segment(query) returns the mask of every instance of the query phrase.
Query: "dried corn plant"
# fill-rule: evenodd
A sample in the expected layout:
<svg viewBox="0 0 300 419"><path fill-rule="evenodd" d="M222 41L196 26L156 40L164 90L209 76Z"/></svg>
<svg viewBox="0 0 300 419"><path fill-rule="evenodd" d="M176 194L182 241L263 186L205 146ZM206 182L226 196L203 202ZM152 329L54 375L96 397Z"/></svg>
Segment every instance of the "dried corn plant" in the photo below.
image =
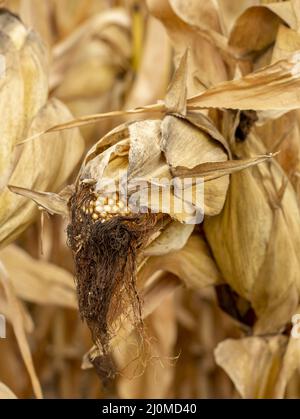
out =
<svg viewBox="0 0 300 419"><path fill-rule="evenodd" d="M0 339L1 355L7 361L0 364L0 398L58 397L184 398L300 398L298 321L300 316L300 183L299 111L300 65L300 0L281 1L247 0L146 0L142 1L70 0L9 0L0 2L0 91L1 126L0 169L0 320L6 319L6 339Z"/></svg>

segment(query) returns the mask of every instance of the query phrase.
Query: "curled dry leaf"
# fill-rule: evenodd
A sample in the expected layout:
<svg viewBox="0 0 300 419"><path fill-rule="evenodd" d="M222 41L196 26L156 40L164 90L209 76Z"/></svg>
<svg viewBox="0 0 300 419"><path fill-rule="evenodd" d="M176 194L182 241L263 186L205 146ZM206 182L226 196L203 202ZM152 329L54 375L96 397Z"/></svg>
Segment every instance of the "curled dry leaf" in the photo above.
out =
<svg viewBox="0 0 300 419"><path fill-rule="evenodd" d="M6 188L8 182L15 186L24 188L41 190L45 189L55 190L61 187L77 164L83 150L83 142L78 132L58 134L48 138L46 142L35 141L20 147L16 147L17 140L25 136L41 131L49 122L54 123L70 118L71 115L62 103L54 99L46 103L48 94L45 52L42 44L35 32L26 28L20 20L6 10L2 10L0 14L1 29L0 33L2 51L5 62L5 71L0 80L0 105L3 109L2 113L3 119L1 139L0 173L1 177L0 196L1 207L0 212L1 225L0 230L0 247L14 240L32 221L36 214L35 206L28 201L15 195Z"/></svg>
<svg viewBox="0 0 300 419"><path fill-rule="evenodd" d="M63 216L67 216L68 214L67 202L68 202L66 198L58 194L53 193L49 192L40 192L36 191L11 185L8 186L10 191L21 196L27 197L32 200L40 207L47 211L50 215L57 214Z"/></svg>
<svg viewBox="0 0 300 419"><path fill-rule="evenodd" d="M224 34L227 36L229 35L231 31L233 26L236 22L237 18L246 10L250 7L256 5L256 0L244 0L237 2L233 2L229 0L218 0L217 5L218 3L219 16Z"/></svg>
<svg viewBox="0 0 300 419"><path fill-rule="evenodd" d="M186 88L188 69L188 50L186 50L180 62L170 86L169 87L166 95L165 104L169 112L176 113L180 114L184 116L186 115L187 88Z"/></svg>
<svg viewBox="0 0 300 419"><path fill-rule="evenodd" d="M300 159L299 134L299 110L295 110L287 113L279 118L272 120L268 120L269 114L268 110L264 114L264 119L260 118L264 125L255 128L268 150L274 151L281 150L276 159L286 172L296 191L298 198L300 193L299 184L299 163ZM277 33L276 42L272 51L272 63L281 59L285 59L293 52L300 49L300 36L299 32L281 25Z"/></svg>
<svg viewBox="0 0 300 419"><path fill-rule="evenodd" d="M152 243L145 248L144 252L143 252L145 256L157 256L166 254L183 248L192 233L194 229L194 225L190 224L183 224L179 222L175 221L170 223Z"/></svg>
<svg viewBox="0 0 300 419"><path fill-rule="evenodd" d="M215 351L216 363L225 369L243 398L284 398L289 383L295 373L299 368L299 339L292 336L288 337L286 336L278 335L271 337L250 337L237 340L229 339L220 343Z"/></svg>
<svg viewBox="0 0 300 419"><path fill-rule="evenodd" d="M215 44L221 49L225 50L226 40L220 32L220 23L214 1L200 0L190 1L187 8L182 1L170 0L163 2L156 0L147 0L147 4L151 13L163 23L166 28L176 55L175 60L177 64L187 48L191 50L190 67L187 77L188 96L195 94L206 87L209 87L227 79L228 75L226 66L218 49ZM205 59L209 56L209 60Z"/></svg>
<svg viewBox="0 0 300 419"><path fill-rule="evenodd" d="M217 364L223 368L231 378L240 394L244 398L274 398L274 389L279 373L287 342L287 337L281 336L276 336L267 338L255 337L244 338L239 340L229 339L222 342L218 345L215 351L215 356Z"/></svg>
<svg viewBox="0 0 300 419"><path fill-rule="evenodd" d="M70 308L77 308L76 296L73 277L71 273L53 264L30 257L24 250L14 245L10 245L0 251L0 257L5 266L13 286L14 286L16 295L23 300L34 303L44 305L55 305Z"/></svg>
<svg viewBox="0 0 300 419"><path fill-rule="evenodd" d="M187 110L193 112L209 108L219 108L245 110L268 111L268 117L276 117L291 110L299 109L300 103L297 92L300 82L300 75L299 68L300 56L299 52L294 52L286 58L275 63L264 67L250 74L238 79L221 83L203 92L187 99ZM30 141L37 136L43 134L82 126L118 116L153 113L163 114L167 111L166 107L160 103L153 105L148 105L144 107L125 111L116 111L82 117L53 126L23 141L24 142ZM269 95L269 88L272 88L273 96Z"/></svg>
<svg viewBox="0 0 300 419"><path fill-rule="evenodd" d="M238 49L240 55L245 55L252 53L256 53L265 50L273 44L276 38L279 25L284 23L289 25L294 29L296 25L296 21L291 2L286 2L286 5L281 2L276 3L250 7L237 18L229 36L229 45ZM260 31L257 31L257 27L259 27Z"/></svg>
<svg viewBox="0 0 300 419"><path fill-rule="evenodd" d="M300 83L300 52L295 52L286 59L279 61L256 71L239 79L223 83L189 99L188 102L189 109L218 108L247 110L251 109L260 111L269 110L287 111L299 108L300 104L297 93ZM269 94L269 88L272 88L272 95Z"/></svg>
<svg viewBox="0 0 300 419"><path fill-rule="evenodd" d="M176 251L172 250L169 254L150 257L139 272L138 279L139 282L145 282L144 278L148 278L160 270L163 270L171 273L181 279L187 287L194 289L200 289L212 285L216 285L223 282L221 273L219 271L211 255L207 245L203 238L195 235L190 237L184 247ZM155 250L155 241L152 246ZM147 255L147 248L145 252Z"/></svg>
<svg viewBox="0 0 300 419"><path fill-rule="evenodd" d="M77 131L57 133L49 135L46 141L36 139L21 146L17 150L19 154L19 158L15 165L12 175L10 176L9 183L16 187L40 191L47 190L54 191L60 188L70 175L81 156L83 149L83 140ZM2 247L16 238L32 221L36 215L36 208L34 204L28 200L13 193L7 187L0 195L1 204L0 213L1 224L0 231L0 242ZM30 128L29 133L40 132L49 121L59 121L69 117L70 113L60 101L52 99L39 111Z"/></svg>
<svg viewBox="0 0 300 419"><path fill-rule="evenodd" d="M259 318L255 328L258 333L276 332L288 322L298 303L299 295L299 282L297 274L299 267L299 226L297 222L299 215L299 209L295 193L285 174L276 162L271 161L240 173L232 175L226 202L222 213L215 217L206 219L204 225L207 238L225 280L241 295L246 299L250 301ZM247 139L247 143L242 143L234 149L245 156L264 149L259 138L251 134Z"/></svg>
<svg viewBox="0 0 300 419"><path fill-rule="evenodd" d="M226 152L222 146L208 135L197 127L188 122L173 116L166 116L162 123L162 143L161 147L164 153L166 160L170 167L170 169L174 176L178 176L177 170L179 166L185 168L185 173L184 177L188 178L193 177L193 171L196 166L209 162L219 162L226 161L228 157ZM229 178L225 175L219 179L208 183L204 183L204 212L208 215L213 215L218 213L222 209L228 186ZM197 206L197 202L193 203ZM198 178L201 178L201 173Z"/></svg>
<svg viewBox="0 0 300 419"><path fill-rule="evenodd" d="M287 344L286 350L283 358L281 367L277 382L274 388L274 397L279 398L284 398L289 383L292 378L299 369L299 359L300 343L299 338L291 336ZM298 308L298 314L299 312L299 306Z"/></svg>

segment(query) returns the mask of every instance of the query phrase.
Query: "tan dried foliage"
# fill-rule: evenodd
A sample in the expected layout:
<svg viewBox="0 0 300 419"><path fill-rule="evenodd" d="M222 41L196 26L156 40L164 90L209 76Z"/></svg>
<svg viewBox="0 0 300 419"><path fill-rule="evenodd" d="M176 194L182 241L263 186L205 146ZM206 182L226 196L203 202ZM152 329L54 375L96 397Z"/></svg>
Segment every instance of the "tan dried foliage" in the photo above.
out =
<svg viewBox="0 0 300 419"><path fill-rule="evenodd" d="M300 398L299 356L300 234L300 118L300 0L277 1L259 0L156 0L135 1L77 0L2 0L0 14L0 230L0 313L7 318L7 339L0 340L1 353L6 361L0 364L0 398L66 397L175 398ZM125 201L112 190L107 178L127 187L128 194ZM188 196L178 192L177 181L191 181ZM200 197L194 190L200 183L204 193ZM99 376L107 388L99 388Z"/></svg>

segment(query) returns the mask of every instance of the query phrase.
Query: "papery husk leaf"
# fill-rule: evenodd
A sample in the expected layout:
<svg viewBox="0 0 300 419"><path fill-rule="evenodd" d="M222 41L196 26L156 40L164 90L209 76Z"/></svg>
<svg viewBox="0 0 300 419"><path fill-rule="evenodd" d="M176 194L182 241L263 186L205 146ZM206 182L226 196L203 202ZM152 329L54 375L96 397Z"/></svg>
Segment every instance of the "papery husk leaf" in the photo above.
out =
<svg viewBox="0 0 300 419"><path fill-rule="evenodd" d="M6 10L2 10L0 16L1 30L0 35L1 43L0 52L2 56L4 68L3 67L4 74L0 74L0 108L3 121L1 125L1 139L0 174L1 178L0 185L0 191L4 187L11 172L14 155L14 147L18 139L25 135L28 126L38 111L46 102L48 91L47 81L46 60L45 52L40 39L33 31L27 30L20 20Z"/></svg>
<svg viewBox="0 0 300 419"><path fill-rule="evenodd" d="M299 144L300 126L300 113L298 109L297 111L291 111L277 119L273 120L269 120L262 126L256 127L256 131L259 135L268 150L276 151L280 151L276 157L276 159L284 170L292 183L299 197L299 182L297 174L300 170L300 148Z"/></svg>
<svg viewBox="0 0 300 419"><path fill-rule="evenodd" d="M22 134L22 123L19 119L23 112L23 104L20 98L23 94L22 80L20 76L20 71L17 51L8 36L0 32L1 43L0 48L0 53L5 57L6 63L6 67L5 76L1 75L0 82L0 108L2 120L6 122L1 124L1 142L0 165L0 173L1 177L0 186L0 190L2 190L6 183L12 167L12 155L13 149L18 137ZM15 122L19 120L19 124Z"/></svg>
<svg viewBox="0 0 300 419"><path fill-rule="evenodd" d="M272 11L275 14L281 18L284 22L286 24L292 28L293 29L297 29L298 27L297 14L295 11L294 2L294 0L283 2L281 1L277 2L273 2L273 1L263 5L260 7L265 7Z"/></svg>
<svg viewBox="0 0 300 419"><path fill-rule="evenodd" d="M161 120L147 120L145 121L139 121L129 125L130 149L128 159L128 179L130 180L139 177L152 179L156 179L161 177L168 176L168 166L163 161L161 154L160 142L161 142Z"/></svg>
<svg viewBox="0 0 300 419"><path fill-rule="evenodd" d="M288 233L284 233L287 226L286 223L287 216L281 208L278 208L273 211L273 218L269 241L264 262L261 267L254 285L251 298L254 308L259 318L255 326L255 332L259 334L271 332L278 327L283 327L291 318L293 313L299 302L299 281L297 273L299 264L298 256L295 252L294 242L292 242Z"/></svg>
<svg viewBox="0 0 300 419"><path fill-rule="evenodd" d="M297 21L297 16L293 5L293 1L277 2L271 2L267 4L255 5L246 9L235 21L230 33L229 44L233 46L239 47L244 54L251 51L257 51L265 49L275 41L279 24L283 24L287 25L292 29L296 30L298 26ZM260 31L255 30L260 27Z"/></svg>
<svg viewBox="0 0 300 419"><path fill-rule="evenodd" d="M149 277L159 270L163 270L171 273L179 278L189 287L193 289L200 289L210 285L215 285L222 282L222 277L211 255L205 240L199 236L191 236L183 248L177 251L173 251L167 254L151 257L143 267L140 272L141 277Z"/></svg>
<svg viewBox="0 0 300 419"><path fill-rule="evenodd" d="M83 141L78 131L60 133L54 134L45 141L37 139L24 145L22 149L19 149L20 155L19 159L16 164L12 175L10 178L9 183L14 186L41 191L45 190L52 191L59 189L67 179L78 162L83 152ZM5 189L0 196L1 203L0 212L1 225L0 232L0 241L2 247L12 241L32 222L36 215L36 204ZM45 107L41 109L34 121L30 129L30 133L41 131L43 127L51 121L57 121L62 120L70 116L69 112L63 104L57 100L51 99Z"/></svg>
<svg viewBox="0 0 300 419"><path fill-rule="evenodd" d="M300 48L300 37L299 32L282 25L280 25L277 33L275 45L272 49L271 54L269 58L269 62L273 64L280 60L289 59L292 53L297 52ZM259 119L257 125L262 126L269 125L269 127L272 123L272 120L276 120L287 112L284 110L276 110L278 111L270 110L267 110L256 113ZM293 151L290 153L293 154Z"/></svg>
<svg viewBox="0 0 300 419"><path fill-rule="evenodd" d="M276 336L267 338L255 337L250 337L237 340L229 339L222 342L218 345L215 351L215 357L217 364L223 368L231 378L242 397L246 399L251 399L274 398L274 392L287 342L287 337L283 336Z"/></svg>
<svg viewBox="0 0 300 419"><path fill-rule="evenodd" d="M161 148L164 152L168 164L172 167L183 166L190 169L201 163L212 161L227 161L227 155L220 143L216 141L204 132L184 119L169 115L168 115L163 119L162 126L162 141Z"/></svg>
<svg viewBox="0 0 300 419"><path fill-rule="evenodd" d="M202 131L207 134L215 140L219 142L223 147L226 151L228 156L231 158L231 152L228 143L224 137L216 127L211 119L209 118L200 111L190 111L185 115L185 120L186 120L193 124L193 125L198 127Z"/></svg>
<svg viewBox="0 0 300 419"><path fill-rule="evenodd" d="M256 6L256 0L244 0L237 2L233 2L229 0L218 0L219 17L220 19L222 28L225 35L227 36L231 33L232 28L236 22L237 18L241 16L245 10L252 6Z"/></svg>
<svg viewBox="0 0 300 419"><path fill-rule="evenodd" d="M183 22L188 25L189 30L192 32L194 37L199 37L199 43L206 41L212 46L217 48L219 53L228 65L232 64L231 60L232 60L230 47L228 45L227 40L223 33L220 20L220 14L217 2L210 0L190 0L187 8L185 0L169 0L170 6L175 13L181 20ZM210 52L210 56L218 55L212 50ZM197 52L194 57L199 60ZM204 42L203 47L206 46Z"/></svg>
<svg viewBox="0 0 300 419"><path fill-rule="evenodd" d="M187 6L185 0L170 0L169 2L171 6L175 12L183 21L192 25L199 25L203 23L218 32L221 32L220 21L219 23L218 7L214 1L210 0L206 1L200 0L190 0Z"/></svg>
<svg viewBox="0 0 300 419"><path fill-rule="evenodd" d="M189 54L187 50L184 54L181 59L178 67L176 70L170 85L168 88L165 98L165 104L168 112L172 112L184 115L186 114L186 108L187 90L186 86L187 82L188 66L188 58Z"/></svg>
<svg viewBox="0 0 300 419"><path fill-rule="evenodd" d="M48 73L47 66L48 64L45 50L40 38L34 31L28 31L28 33L25 44L20 52L21 69L24 87L24 107L23 111L24 125L24 130L27 130L33 119L46 102L48 97Z"/></svg>
<svg viewBox="0 0 300 419"><path fill-rule="evenodd" d="M287 59L292 53L300 49L300 33L292 29L285 27L287 26L280 25L277 33L276 40L273 50L272 55L272 63L283 59Z"/></svg>
<svg viewBox="0 0 300 419"><path fill-rule="evenodd" d="M194 177L198 176L203 177L204 181L210 181L251 167L271 159L274 155L271 153L268 155L259 156L246 159L236 160L229 160L222 162L209 162L200 164L196 166L191 169L181 166L175 167L172 171L173 175L183 178L189 176Z"/></svg>
<svg viewBox="0 0 300 419"><path fill-rule="evenodd" d="M192 169L199 164L210 161L224 161L228 159L227 155L221 144L213 139L208 135L195 126L184 120L173 116L166 116L162 123L162 143L161 147L164 152L167 161L174 176L177 176L176 169L179 166L184 166L186 169L186 177L189 178L193 177ZM204 213L208 215L213 215L219 213L223 207L228 186L229 180L225 175L224 177L209 183L204 183ZM203 203L192 202L195 205L201 207Z"/></svg>
<svg viewBox="0 0 300 419"><path fill-rule="evenodd" d="M50 215L56 214L67 217L69 213L67 204L68 200L57 194L49 192L42 192L34 191L29 189L17 187L9 184L8 189L17 194L31 199L40 207L46 210Z"/></svg>
<svg viewBox="0 0 300 419"><path fill-rule="evenodd" d="M3 8L0 13L0 17L1 27L2 31L7 34L17 50L21 49L25 43L28 32L27 28L24 25L19 18L8 10Z"/></svg>
<svg viewBox="0 0 300 419"><path fill-rule="evenodd" d="M250 53L262 51L268 48L275 41L279 25L285 23L285 21L269 7L269 5L262 6L256 6L248 8L236 21L229 38L229 45L238 49L241 55L246 55ZM290 17L292 17L292 11L290 3L288 1L285 5L278 3L273 5L273 9L283 12L290 8L291 13ZM257 31L257 27L259 27L260 31Z"/></svg>
<svg viewBox="0 0 300 419"><path fill-rule="evenodd" d="M299 268L299 227L296 221L299 217L299 210L295 194L285 175L276 162L271 161L231 176L231 181L225 205L221 214L215 217L206 219L204 225L207 238L219 266L226 280L232 288L252 304L259 318L255 329L256 333L270 333L280 330L290 319L298 300L299 284L296 273ZM249 136L246 143L237 148L245 154L246 150L262 151L263 147L255 136Z"/></svg>
<svg viewBox="0 0 300 419"><path fill-rule="evenodd" d="M101 189L101 182L104 175L106 173L105 177L108 178L107 171L111 160L113 165L119 156L122 160L123 155L125 160L127 157L129 150L130 143L128 139L123 139L125 140L121 140L107 149L102 153L98 155L93 159L84 164L81 169L79 178L82 180L89 179L93 179L97 184L96 189L99 190ZM116 170L115 176L112 176L112 178L119 177L120 173Z"/></svg>
<svg viewBox="0 0 300 419"><path fill-rule="evenodd" d="M274 151L281 150L276 159L286 172L295 189L298 197L299 195L299 179L297 174L300 168L299 161L300 163L299 130L299 109L288 113L280 117L280 114L274 115L271 112L266 111L259 114L260 120L260 124L256 128L264 143L267 149ZM293 52L300 49L300 34L294 30L281 25L279 28L272 54L272 62L287 58ZM274 116L277 118L274 121Z"/></svg>
<svg viewBox="0 0 300 419"><path fill-rule="evenodd" d="M179 222L174 221L169 224L161 233L150 245L146 247L143 253L146 256L159 256L175 251L182 249L186 244L188 240L194 229L194 225L190 224L183 224Z"/></svg>
<svg viewBox="0 0 300 419"><path fill-rule="evenodd" d="M282 363L281 369L279 374L275 389L274 397L281 399L285 397L286 393L287 387L294 374L299 371L299 364L300 344L300 339L291 335L289 340L287 344L286 350L283 358ZM299 306L297 311L299 314Z"/></svg>
<svg viewBox="0 0 300 419"><path fill-rule="evenodd" d="M296 24L295 28L299 33L300 25L300 14L299 9L300 5L299 0L291 0L291 3L296 20Z"/></svg>
<svg viewBox="0 0 300 419"><path fill-rule="evenodd" d="M300 85L300 53L296 52L290 55L288 59L277 62L239 79L223 83L187 100L189 109L214 108L220 108L246 110L282 110L287 111L299 108L300 104L299 98L297 92ZM272 95L270 95L270 89L272 89Z"/></svg>
<svg viewBox="0 0 300 419"><path fill-rule="evenodd" d="M226 49L226 39L218 32L219 28L217 14L213 17L214 27L212 28L208 25L212 23L211 19L206 25L205 21L208 17L206 13L209 8L213 9L213 3L196 1L191 4L181 13L182 9L178 7L177 2L170 0L163 2L156 0L147 0L147 5L152 15L161 20L166 28L172 44L175 50L175 61L178 67L178 62L188 47L191 53L190 65L187 82L188 96L195 94L209 86L216 84L228 78L226 66L216 45L216 43L223 53ZM190 16L198 16L196 28L194 22L190 23ZM209 56L209 61L205 58Z"/></svg>
<svg viewBox="0 0 300 419"><path fill-rule="evenodd" d="M30 142L35 139L45 134L53 132L57 132L69 129L81 127L87 125L104 120L113 118L117 117L121 117L133 115L152 113L154 112L159 114L164 112L165 108L163 104L159 103L158 104L150 105L143 107L135 109L118 111L114 111L79 117L74 119L70 119L62 123L57 124L52 126L49 123L49 128L42 131L26 138L17 143L20 144Z"/></svg>

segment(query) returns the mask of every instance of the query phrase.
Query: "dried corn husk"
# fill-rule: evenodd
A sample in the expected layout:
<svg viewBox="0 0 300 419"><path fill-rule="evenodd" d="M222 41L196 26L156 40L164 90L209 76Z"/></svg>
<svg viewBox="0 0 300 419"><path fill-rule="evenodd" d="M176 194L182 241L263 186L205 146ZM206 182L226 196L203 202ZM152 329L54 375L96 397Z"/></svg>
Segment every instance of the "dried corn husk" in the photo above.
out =
<svg viewBox="0 0 300 419"><path fill-rule="evenodd" d="M191 52L190 63L190 69L187 82L189 96L227 79L228 77L228 71L221 55L214 43L210 41L210 37L224 48L226 41L221 32L220 24L215 2L211 1L190 1L187 8L182 1L174 0L168 0L163 3L157 0L147 0L147 4L150 11L156 18L160 19L166 28L174 49L175 49L175 61L178 65L180 59L186 49L189 48ZM209 61L204 57L210 56Z"/></svg>
<svg viewBox="0 0 300 419"><path fill-rule="evenodd" d="M0 16L0 22L1 30L0 32L1 44L0 50L1 58L0 91L0 109L2 117L1 130L0 177L0 191L3 189L11 173L13 166L13 154L14 148L17 142L27 131L28 126L39 110L46 102L48 93L47 88L46 58L41 41L37 35L32 31L26 28L19 19L8 12L3 11Z"/></svg>
<svg viewBox="0 0 300 419"><path fill-rule="evenodd" d="M223 213L214 219L206 219L205 228L207 236L224 277L237 292L251 302L258 316L258 320L255 331L265 333L278 330L288 322L298 303L299 283L296 272L299 268L299 255L298 225L299 213L297 198L287 177L274 162L268 166L264 165L232 177L226 204ZM298 151L297 131L298 111L293 111L274 121L269 122L263 126L254 130L246 139L245 144L237 144L233 138L232 143L233 152L244 157L265 149L261 143L262 139L269 151L283 150L277 158L297 189ZM274 66L278 65L277 60L283 60L291 56L297 48L299 37L296 31L280 26L272 54ZM255 22L250 18L251 13L262 12L265 17L265 9L261 8L253 9L246 14L250 24ZM242 191L243 199L239 199Z"/></svg>
<svg viewBox="0 0 300 419"><path fill-rule="evenodd" d="M0 104L3 108L2 141L2 148L0 168L2 185L0 196L0 218L1 222L0 233L0 242L2 247L16 238L32 221L36 215L36 210L34 205L9 191L5 186L9 183L16 186L41 190L45 189L56 190L61 187L77 164L83 150L83 142L78 132L51 136L45 141L33 141L17 148L17 143L23 136L41 131L50 121L56 123L72 116L62 103L55 99L47 100L47 75L45 65L45 55L42 43L34 32L27 29L20 20L7 11L3 11L0 16L1 26L0 38L5 42L0 44L6 48L7 69L0 92ZM15 89L10 83L15 83Z"/></svg>
<svg viewBox="0 0 300 419"><path fill-rule="evenodd" d="M56 190L60 188L72 172L80 157L83 150L83 142L78 132L66 132L62 134L56 134L49 136L46 141L35 140L19 147L15 152L20 154L19 158L11 175L9 181L11 185L29 189L46 190ZM1 222L0 235L0 241L2 247L16 238L33 220L37 214L35 205L29 201L9 191L6 187L0 195L1 204L0 215ZM40 131L42 127L50 121L58 121L71 115L66 107L59 101L52 99L40 111L30 127L30 132L32 133Z"/></svg>
<svg viewBox="0 0 300 419"><path fill-rule="evenodd" d="M217 364L224 368L234 383L237 389L243 398L270 398L274 397L274 388L277 382L288 339L282 335L268 338L250 337L237 340L229 339L222 342L218 345L215 351L215 355Z"/></svg>
<svg viewBox="0 0 300 419"><path fill-rule="evenodd" d="M229 191L224 209L220 215L205 220L205 229L206 235L218 264L225 279L238 293L251 302L259 318L255 329L260 333L267 333L277 331L289 321L292 313L297 305L299 296L299 281L296 273L299 268L299 232L298 220L300 215L295 193L285 174L276 163L272 162L232 176ZM250 134L247 138L247 142L235 148L245 156L264 147L256 136Z"/></svg>
<svg viewBox="0 0 300 419"><path fill-rule="evenodd" d="M289 388L288 386L299 367L299 340L297 331L296 336L289 336L278 335L266 337L246 337L238 340L228 339L220 343L215 350L215 356L217 364L224 368L234 383L239 392L243 398L283 398L288 394ZM300 311L298 307L295 313Z"/></svg>
<svg viewBox="0 0 300 419"><path fill-rule="evenodd" d="M280 151L276 159L286 172L296 191L298 198L300 193L299 184L299 165L300 151L298 138L299 122L299 110L294 110L277 119L267 121L261 126L256 128L266 147L271 151ZM276 42L272 51L272 63L280 59L284 59L295 51L300 49L300 37L299 32L284 26L280 26L276 38ZM265 115L268 116L268 111Z"/></svg>

